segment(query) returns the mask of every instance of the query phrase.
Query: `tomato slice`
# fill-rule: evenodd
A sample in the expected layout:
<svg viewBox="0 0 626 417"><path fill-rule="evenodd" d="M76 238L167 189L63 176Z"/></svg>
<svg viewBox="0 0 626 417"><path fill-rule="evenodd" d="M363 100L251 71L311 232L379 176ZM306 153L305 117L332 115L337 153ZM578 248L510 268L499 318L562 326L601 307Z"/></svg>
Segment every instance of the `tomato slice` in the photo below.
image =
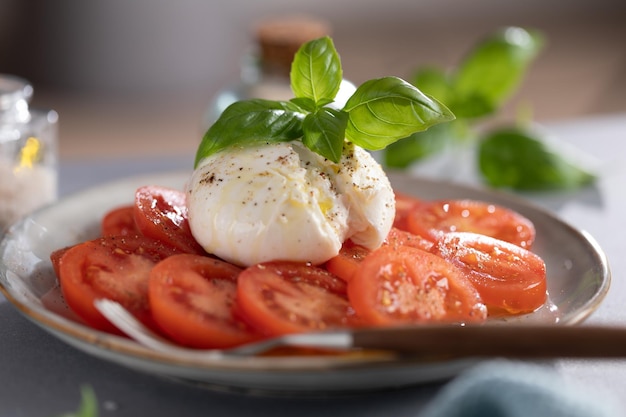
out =
<svg viewBox="0 0 626 417"><path fill-rule="evenodd" d="M155 266L151 271L149 285L149 300L154 319L170 338L180 344L195 348L228 348L257 339L261 336L252 330L249 326L235 315L234 308L238 276L241 269L227 262L206 256L190 254L181 254L167 258Z"/></svg>
<svg viewBox="0 0 626 417"><path fill-rule="evenodd" d="M431 241L422 237L396 227L392 227L387 237L383 243L383 245L386 245L394 247L403 246L408 246L427 251L430 251L433 245Z"/></svg>
<svg viewBox="0 0 626 417"><path fill-rule="evenodd" d="M143 186L136 190L134 217L138 228L143 235L162 241L186 253L205 254L204 250L196 241L191 233L187 217L186 196L182 191L160 186Z"/></svg>
<svg viewBox="0 0 626 417"><path fill-rule="evenodd" d="M396 212L393 224L393 226L401 230L408 230L408 217L411 212L414 205L421 201L418 198L396 191L395 194Z"/></svg>
<svg viewBox="0 0 626 417"><path fill-rule="evenodd" d="M106 213L101 222L101 232L103 236L127 236L139 234L139 230L136 225L134 217L134 206L128 205L129 206L124 206L113 209Z"/></svg>
<svg viewBox="0 0 626 417"><path fill-rule="evenodd" d="M60 275L60 260L62 257L72 246L68 246L56 250L54 251L50 254L50 258L53 269L53 270L58 278Z"/></svg>
<svg viewBox="0 0 626 417"><path fill-rule="evenodd" d="M295 262L268 262L246 268L238 277L237 298L243 316L256 328L268 335L278 335L348 326L353 313L346 296L346 282L321 268Z"/></svg>
<svg viewBox="0 0 626 417"><path fill-rule="evenodd" d="M350 239L343 244L338 255L332 258L326 262L325 267L328 271L349 283L364 258L371 253L371 250L359 245L354 244ZM409 246L428 251L432 248L433 242L393 226L384 242L383 240L382 246L390 246L394 247L401 246Z"/></svg>
<svg viewBox="0 0 626 417"><path fill-rule="evenodd" d="M154 329L158 329L153 320L149 310L148 297L148 282L150 270L161 260L178 252L177 250L152 239L141 236L109 236L78 244L68 249L58 260L59 279L63 295L70 308L90 325L97 329L119 334L120 333L94 306L95 299L106 298L119 302L143 323Z"/></svg>
<svg viewBox="0 0 626 417"><path fill-rule="evenodd" d="M407 226L409 231L417 235L422 236L434 242L440 238L444 232L472 232L486 235L515 244L524 248L530 249L535 238L535 228L531 221L513 210L497 205L474 200L440 200L436 201L424 201L414 205L410 214L407 219Z"/></svg>
<svg viewBox="0 0 626 417"><path fill-rule="evenodd" d="M480 322L486 319L487 311L477 291L460 270L450 263L439 257L423 250L406 246L383 246L370 254L361 264L355 276L348 285L348 293L349 299L357 315L365 322L372 325L398 325L429 322Z"/></svg>
<svg viewBox="0 0 626 417"><path fill-rule="evenodd" d="M444 235L434 246L433 252L467 271L468 276L481 295L491 314L496 315L503 313L512 314L529 313L542 306L547 298L546 267L542 259L537 255L516 245L487 236L465 232L457 232Z"/></svg>
<svg viewBox="0 0 626 417"><path fill-rule="evenodd" d="M351 280L353 275L361 261L372 251L360 245L354 244L351 240L347 240L342 246L338 255L328 260L325 264L325 268L331 273L337 276L347 282Z"/></svg>

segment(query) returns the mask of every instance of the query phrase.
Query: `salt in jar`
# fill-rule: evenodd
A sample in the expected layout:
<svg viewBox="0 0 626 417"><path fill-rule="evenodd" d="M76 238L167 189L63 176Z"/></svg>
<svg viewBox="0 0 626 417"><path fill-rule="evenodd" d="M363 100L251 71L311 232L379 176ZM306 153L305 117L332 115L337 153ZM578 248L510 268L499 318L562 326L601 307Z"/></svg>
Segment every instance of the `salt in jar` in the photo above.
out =
<svg viewBox="0 0 626 417"><path fill-rule="evenodd" d="M42 206L52 202L57 198L57 132L58 114L52 110L41 110L28 108L33 91L31 84L22 78L11 75L0 74L0 234L22 217Z"/></svg>

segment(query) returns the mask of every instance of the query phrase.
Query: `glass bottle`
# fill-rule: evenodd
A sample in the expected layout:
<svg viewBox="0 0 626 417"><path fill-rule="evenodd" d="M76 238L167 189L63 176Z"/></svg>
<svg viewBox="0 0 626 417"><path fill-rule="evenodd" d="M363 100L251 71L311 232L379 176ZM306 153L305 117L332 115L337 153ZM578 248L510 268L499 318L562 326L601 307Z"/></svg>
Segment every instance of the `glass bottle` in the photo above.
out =
<svg viewBox="0 0 626 417"><path fill-rule="evenodd" d="M288 100L294 97L290 84L290 69L295 54L302 44L311 40L331 34L331 28L327 22L307 16L285 16L260 22L255 33L255 44L250 52L244 55L242 61L240 79L237 84L232 85L222 90L214 97L205 113L202 126L206 131L227 106L236 101L254 98L258 98L274 100ZM344 79L335 100L335 105L340 109L357 88L352 83Z"/></svg>
<svg viewBox="0 0 626 417"><path fill-rule="evenodd" d="M52 110L37 110L28 108L34 89L28 81L12 75L0 74L0 234L12 223L34 210L57 199L57 130L58 114Z"/></svg>

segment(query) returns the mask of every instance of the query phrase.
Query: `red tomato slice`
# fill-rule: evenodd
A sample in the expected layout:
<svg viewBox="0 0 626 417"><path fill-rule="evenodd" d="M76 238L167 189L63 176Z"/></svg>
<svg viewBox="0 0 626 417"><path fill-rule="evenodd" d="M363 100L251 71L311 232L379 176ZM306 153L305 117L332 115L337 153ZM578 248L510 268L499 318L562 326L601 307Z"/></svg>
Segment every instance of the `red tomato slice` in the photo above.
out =
<svg viewBox="0 0 626 417"><path fill-rule="evenodd" d="M352 314L351 308L346 297L346 283L324 269L294 262L269 262L252 266L244 270L238 278L237 299L242 314L253 326L269 335L281 335L291 333L329 329L348 325Z"/></svg>
<svg viewBox="0 0 626 417"><path fill-rule="evenodd" d="M106 213L101 222L101 231L103 236L126 236L139 234L139 230L135 224L134 213L134 206L130 205L128 206L118 207Z"/></svg>
<svg viewBox="0 0 626 417"><path fill-rule="evenodd" d="M138 228L143 235L162 241L186 253L205 254L205 252L192 236L188 221L185 194L181 191L159 186L142 186L136 192L134 217Z"/></svg>
<svg viewBox="0 0 626 417"><path fill-rule="evenodd" d="M61 276L60 275L60 270L59 263L60 265L60 260L62 257L72 246L68 246L56 250L51 253L50 256L51 263L54 271L57 277Z"/></svg>
<svg viewBox="0 0 626 417"><path fill-rule="evenodd" d="M387 237L383 243L383 245L386 245L394 247L403 246L408 246L427 251L430 251L433 245L431 241L407 231L399 229L400 228L393 227L390 231Z"/></svg>
<svg viewBox="0 0 626 417"><path fill-rule="evenodd" d="M361 261L372 251L362 246L354 244L351 240L347 240L342 246L338 255L332 258L326 262L325 267L329 272L337 276L347 282L349 282Z"/></svg>
<svg viewBox="0 0 626 417"><path fill-rule="evenodd" d="M181 254L167 258L155 266L150 274L149 289L149 300L154 319L169 337L180 344L196 348L228 348L257 339L261 336L233 314L237 288L237 277L242 270L229 263L211 257L189 254Z"/></svg>
<svg viewBox="0 0 626 417"><path fill-rule="evenodd" d="M372 325L398 325L428 322L479 322L486 319L487 311L477 291L458 268L441 258L423 250L406 246L384 246L372 252L361 264L355 276L348 285L349 299L356 313L363 321Z"/></svg>
<svg viewBox="0 0 626 417"><path fill-rule="evenodd" d="M408 230L408 217L414 205L420 201L418 198L402 193L396 191L395 194L396 212L394 220L393 226L401 230Z"/></svg>
<svg viewBox="0 0 626 417"><path fill-rule="evenodd" d="M359 245L354 244L351 240L347 240L343 245L338 255L332 258L326 262L325 267L328 271L348 282L351 280L355 272L364 258L371 253L371 250ZM432 248L433 242L393 226L382 245L395 247L400 246L409 246L428 251Z"/></svg>
<svg viewBox="0 0 626 417"><path fill-rule="evenodd" d="M120 333L94 306L95 299L106 298L119 302L141 321L152 328L157 329L150 314L148 300L148 282L150 270L161 260L178 252L177 250L152 239L141 236L133 236L121 237L104 237L73 246L62 255L58 262L59 278L63 296L71 309L93 327L114 333Z"/></svg>
<svg viewBox="0 0 626 417"><path fill-rule="evenodd" d="M510 243L479 234L458 232L444 235L434 246L433 252L467 271L468 276L481 295L491 314L499 314L503 312L510 314L529 313L542 306L547 298L546 267L542 259L534 253Z"/></svg>
<svg viewBox="0 0 626 417"><path fill-rule="evenodd" d="M530 249L535 238L535 229L531 221L514 211L501 206L474 200L440 200L438 201L424 201L413 206L411 214L407 218L408 230L417 235L422 236L434 242L440 238L444 232L472 232L486 235L515 244L524 248Z"/></svg>

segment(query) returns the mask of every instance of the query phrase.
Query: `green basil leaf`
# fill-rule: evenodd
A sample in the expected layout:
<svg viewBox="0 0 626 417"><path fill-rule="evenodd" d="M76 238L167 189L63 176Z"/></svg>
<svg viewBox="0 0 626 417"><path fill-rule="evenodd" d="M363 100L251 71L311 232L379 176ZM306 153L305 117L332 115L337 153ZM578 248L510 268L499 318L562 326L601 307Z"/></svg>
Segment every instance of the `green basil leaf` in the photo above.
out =
<svg viewBox="0 0 626 417"><path fill-rule="evenodd" d="M291 141L302 136L302 123L305 115L298 106L292 103L257 99L238 101L226 108L219 118L206 132L198 148L195 159L194 167L197 167L201 160L228 147L235 146L243 146L271 142Z"/></svg>
<svg viewBox="0 0 626 417"><path fill-rule="evenodd" d="M413 77L413 84L426 94L435 97L450 108L457 117L470 118L478 117L493 113L497 110L493 101L483 95L477 94L467 94L457 95L454 87L450 79L444 72L439 69L430 67L418 70Z"/></svg>
<svg viewBox="0 0 626 417"><path fill-rule="evenodd" d="M495 131L489 134L481 141L479 148L479 166L482 174L488 184L495 187L504 187L519 190L538 190L571 189L592 183L596 178L595 174L577 164L570 158L566 158L555 145L529 132L513 128Z"/></svg>
<svg viewBox="0 0 626 417"><path fill-rule="evenodd" d="M448 108L433 98L427 96L414 86L397 77L385 77L364 82L349 99L343 109L349 113L348 124L346 128L346 138L355 144L369 150L379 150L398 140L442 122L453 120L454 116Z"/></svg>
<svg viewBox="0 0 626 417"><path fill-rule="evenodd" d="M403 169L407 168L414 163L440 152L446 149L450 144L459 140L457 130L454 125L464 122L460 120L456 120L450 123L445 123L434 126L425 131L414 133L413 135L391 144L384 151L383 162L385 166L392 168Z"/></svg>
<svg viewBox="0 0 626 417"><path fill-rule="evenodd" d="M91 386L86 385L81 387L81 402L77 411L63 414L58 417L98 417L98 403L97 398Z"/></svg>
<svg viewBox="0 0 626 417"><path fill-rule="evenodd" d="M498 110L498 103L496 103L487 97L477 94L472 95L457 96L451 104L451 108L457 116L466 119L478 118L491 115Z"/></svg>
<svg viewBox="0 0 626 417"><path fill-rule="evenodd" d="M319 106L324 105L319 103L328 103L328 100L333 100L339 90L343 75L340 59L332 40L327 36L306 43L297 52L292 63L290 75L291 87L296 97L310 98Z"/></svg>
<svg viewBox="0 0 626 417"><path fill-rule="evenodd" d="M425 94L436 98L441 102L448 106L453 102L454 92L448 76L441 69L433 67L426 67L417 70L411 80L412 84L414 85Z"/></svg>
<svg viewBox="0 0 626 417"><path fill-rule="evenodd" d="M302 97L298 98L293 98L289 100L292 103L296 105L306 112L312 112L316 110L316 106L315 102L311 99L309 98Z"/></svg>
<svg viewBox="0 0 626 417"><path fill-rule="evenodd" d="M345 131L348 120L348 115L346 112L329 108L323 108L315 112L308 114L305 119L303 125L303 129L304 133L302 141L311 150L336 163L340 162L345 136Z"/></svg>
<svg viewBox="0 0 626 417"><path fill-rule="evenodd" d="M466 103L471 102L481 103L482 113L476 110L467 112L467 117L475 117L487 114L498 108L517 88L528 66L543 46L543 37L537 32L533 32L517 27L508 27L491 36L479 44L462 63L455 74L454 83L455 92L462 105L458 106L449 103L450 107L454 110L458 117L466 117L462 110L473 109Z"/></svg>

